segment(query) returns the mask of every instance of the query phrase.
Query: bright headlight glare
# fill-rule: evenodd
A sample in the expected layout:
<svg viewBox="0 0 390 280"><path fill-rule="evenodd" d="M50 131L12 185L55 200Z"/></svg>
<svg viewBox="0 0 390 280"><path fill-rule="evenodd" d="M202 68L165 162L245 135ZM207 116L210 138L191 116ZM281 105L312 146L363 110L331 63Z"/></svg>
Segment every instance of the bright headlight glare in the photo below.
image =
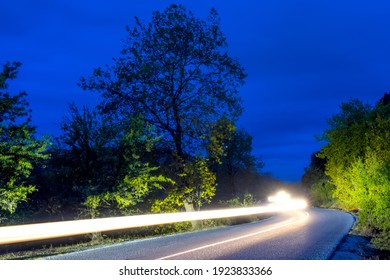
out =
<svg viewBox="0 0 390 280"><path fill-rule="evenodd" d="M270 202L281 203L288 201L290 199L290 195L287 192L283 191L279 191L276 195L268 197L268 201Z"/></svg>

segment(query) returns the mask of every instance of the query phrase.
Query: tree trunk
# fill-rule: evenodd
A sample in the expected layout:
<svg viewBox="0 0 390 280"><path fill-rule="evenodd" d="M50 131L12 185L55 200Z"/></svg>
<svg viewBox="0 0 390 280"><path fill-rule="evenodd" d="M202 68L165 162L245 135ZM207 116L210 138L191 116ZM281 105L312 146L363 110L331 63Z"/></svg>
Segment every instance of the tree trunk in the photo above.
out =
<svg viewBox="0 0 390 280"><path fill-rule="evenodd" d="M237 172L236 173L233 166L228 165L228 173L227 171L229 178L229 182L231 189L231 193L233 197L236 197L237 193L235 183L235 176Z"/></svg>
<svg viewBox="0 0 390 280"><path fill-rule="evenodd" d="M185 174L185 154L183 150L182 143L182 132L181 121L179 113L179 109L174 100L172 105L174 114L174 119L176 124L176 128L172 134L174 141L176 150L175 153L176 159L178 166L178 170L179 174ZM184 207L187 212L196 212L194 204L191 198L184 198ZM190 184L186 179L185 175L181 180L179 189L183 190ZM196 230L202 227L202 223L199 219L199 221L191 221L192 229Z"/></svg>
<svg viewBox="0 0 390 280"><path fill-rule="evenodd" d="M184 199L184 205L186 212L196 212L195 209L193 202L188 199ZM192 229L196 230L201 228L202 224L202 222L201 220L197 220L195 221L191 221Z"/></svg>

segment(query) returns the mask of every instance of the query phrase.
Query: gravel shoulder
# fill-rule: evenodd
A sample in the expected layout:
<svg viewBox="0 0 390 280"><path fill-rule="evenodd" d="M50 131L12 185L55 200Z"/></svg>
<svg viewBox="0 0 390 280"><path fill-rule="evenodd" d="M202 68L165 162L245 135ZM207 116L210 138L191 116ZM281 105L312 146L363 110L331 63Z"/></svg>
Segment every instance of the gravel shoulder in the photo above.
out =
<svg viewBox="0 0 390 280"><path fill-rule="evenodd" d="M333 260L390 260L390 251L385 251L377 249L371 244L371 238L351 233L346 236L337 248L330 259Z"/></svg>
<svg viewBox="0 0 390 280"><path fill-rule="evenodd" d="M376 259L379 253L375 248L373 248L370 242L370 238L363 236L356 235L352 234L348 234L343 240L333 254L331 258L333 260L359 260L372 259Z"/></svg>
<svg viewBox="0 0 390 280"><path fill-rule="evenodd" d="M372 237L365 236L360 234L359 230L356 229L356 223L347 235L343 239L332 255L330 259L333 260L390 260L390 251L382 250L375 248L371 242ZM350 213L355 217L355 222L357 219L356 214Z"/></svg>

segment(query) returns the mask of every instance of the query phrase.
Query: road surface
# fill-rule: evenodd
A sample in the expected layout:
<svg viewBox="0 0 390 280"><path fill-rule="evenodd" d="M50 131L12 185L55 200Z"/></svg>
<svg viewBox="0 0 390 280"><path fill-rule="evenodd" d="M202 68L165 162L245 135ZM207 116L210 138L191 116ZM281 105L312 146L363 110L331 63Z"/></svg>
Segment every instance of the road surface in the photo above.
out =
<svg viewBox="0 0 390 280"><path fill-rule="evenodd" d="M105 247L56 256L47 259L100 260L125 260L129 259L144 260L160 259L203 260L211 259L218 260L254 260L259 259L282 260L286 259L291 260L313 259L318 260L329 259L344 236L348 233L354 222L353 216L347 213L335 210L313 208L302 211L296 211L286 214L275 216L265 220L251 223L214 229L126 242Z"/></svg>

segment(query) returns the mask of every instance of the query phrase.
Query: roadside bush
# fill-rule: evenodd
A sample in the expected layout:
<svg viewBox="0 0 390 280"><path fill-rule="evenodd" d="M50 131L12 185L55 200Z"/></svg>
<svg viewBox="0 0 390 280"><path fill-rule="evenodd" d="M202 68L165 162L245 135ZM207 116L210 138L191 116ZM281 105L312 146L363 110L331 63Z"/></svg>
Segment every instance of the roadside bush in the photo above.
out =
<svg viewBox="0 0 390 280"><path fill-rule="evenodd" d="M353 164L347 177L350 183L350 190L348 194L350 198L349 202L359 209L359 222L361 226L371 229L377 241L376 243L382 248L390 249L390 221L388 217L390 216L390 163L384 157L378 157L374 152L368 152L364 160L359 159Z"/></svg>
<svg viewBox="0 0 390 280"><path fill-rule="evenodd" d="M253 195L249 193L245 193L245 194L240 197L240 196L224 201L220 201L219 204L227 208L236 208L247 207L256 206L257 202ZM233 225L247 223L252 222L258 219L257 215L252 215L254 216L250 216L238 217L222 219L222 223L226 225Z"/></svg>

